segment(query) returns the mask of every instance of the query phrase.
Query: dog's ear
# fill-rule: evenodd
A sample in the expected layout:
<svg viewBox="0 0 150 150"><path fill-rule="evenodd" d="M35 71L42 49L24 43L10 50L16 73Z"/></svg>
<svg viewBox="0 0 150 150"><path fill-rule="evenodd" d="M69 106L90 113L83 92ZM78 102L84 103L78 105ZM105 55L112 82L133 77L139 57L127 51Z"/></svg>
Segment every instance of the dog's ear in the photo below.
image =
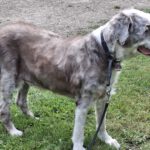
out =
<svg viewBox="0 0 150 150"><path fill-rule="evenodd" d="M118 29L118 38L119 44L123 46L128 38L130 33L130 30L132 30L132 18L123 13L120 13L117 19L118 26L117 24L118 28L117 31Z"/></svg>
<svg viewBox="0 0 150 150"><path fill-rule="evenodd" d="M122 13L119 14L120 20L119 18L120 23L119 21L119 28L120 26L118 36L118 40L121 46L122 45L123 46L128 38L129 36L129 31L131 30L132 26L132 19L126 15Z"/></svg>

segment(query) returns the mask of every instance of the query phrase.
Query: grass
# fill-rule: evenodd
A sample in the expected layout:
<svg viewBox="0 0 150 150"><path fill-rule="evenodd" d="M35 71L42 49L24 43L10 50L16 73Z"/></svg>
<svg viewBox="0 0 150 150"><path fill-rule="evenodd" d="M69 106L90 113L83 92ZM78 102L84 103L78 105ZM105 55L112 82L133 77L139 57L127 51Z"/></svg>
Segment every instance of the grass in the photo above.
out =
<svg viewBox="0 0 150 150"><path fill-rule="evenodd" d="M150 13L150 9L148 8L143 10L146 11L144 12Z"/></svg>
<svg viewBox="0 0 150 150"><path fill-rule="evenodd" d="M118 94L113 97L108 111L107 122L107 127L110 134L114 137L118 139L122 146L122 150L149 150L150 144L150 80L150 67L149 69L150 58L142 56L138 56L125 62L125 65L119 82L118 89ZM10 137L6 132L2 126L0 126L0 150L70 150L72 145L71 140L72 131L74 119L74 113L75 105L70 98L57 95L50 92L32 88L29 93L28 98L30 99L29 104L36 116L40 118L39 120L36 120L23 116L14 103L11 108L12 114L12 118L18 128L24 131L23 137L15 138ZM85 130L85 145L87 145L91 139L95 131L95 121L94 112L92 109L89 113ZM94 150L113 150L110 147L98 140L97 141Z"/></svg>
<svg viewBox="0 0 150 150"><path fill-rule="evenodd" d="M28 118L21 114L20 110L16 106L13 99L13 104L11 108L12 118L18 128L24 131L24 136L17 138L13 138L8 135L4 129L2 125L0 125L0 150L71 150L71 144L72 146L71 138L74 121L74 114L75 104L69 98L54 94L48 91L44 91L36 88L32 88L29 93L28 97L30 106L36 116L40 118L39 120ZM121 77L119 81L118 87L118 91L117 95L113 96L108 112L107 119L107 127L110 134L118 140L122 147L122 150L150 150L150 83L150 70L149 66L150 62L150 58L142 56L138 56L125 62ZM95 121L94 112L92 108L89 112L85 129L85 145L87 146L89 142L93 136L95 132ZM113 150L112 148L97 139L96 143L93 149L96 150ZM82 30L79 34L84 34L88 32ZM95 24L90 27L93 28L98 27ZM146 12L150 12L150 9L147 9Z"/></svg>

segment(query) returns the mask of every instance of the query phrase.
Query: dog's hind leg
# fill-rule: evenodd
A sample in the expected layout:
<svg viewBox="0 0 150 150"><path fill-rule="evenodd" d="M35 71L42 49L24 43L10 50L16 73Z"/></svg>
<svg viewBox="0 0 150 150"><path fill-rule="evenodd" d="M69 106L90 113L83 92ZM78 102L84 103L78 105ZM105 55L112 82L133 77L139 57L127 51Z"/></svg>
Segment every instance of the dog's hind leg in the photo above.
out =
<svg viewBox="0 0 150 150"><path fill-rule="evenodd" d="M0 95L1 93L0 102L0 118L6 129L12 136L21 136L23 133L17 129L15 127L12 121L11 122L10 111L10 105L12 97L12 93L16 85L15 82L15 74L16 76L15 68L14 68L8 64L7 65L1 69L1 86ZM6 68L5 70L6 66L8 67L7 70Z"/></svg>
<svg viewBox="0 0 150 150"><path fill-rule="evenodd" d="M27 83L23 83L19 90L17 100L17 104L20 108L23 113L24 114L31 117L34 117L34 113L33 115L32 111L29 110L27 103L27 96L29 88L29 85Z"/></svg>
<svg viewBox="0 0 150 150"><path fill-rule="evenodd" d="M114 147L118 150L120 149L120 144L116 141L118 140L114 139L107 133L106 128L106 114L105 116L99 132L98 134L98 138L99 138L104 142L107 144L109 144L109 145ZM96 121L96 128L98 127L100 120L101 117L105 106L106 101L107 103L108 97L109 96L105 96L104 98L97 100L95 105Z"/></svg>

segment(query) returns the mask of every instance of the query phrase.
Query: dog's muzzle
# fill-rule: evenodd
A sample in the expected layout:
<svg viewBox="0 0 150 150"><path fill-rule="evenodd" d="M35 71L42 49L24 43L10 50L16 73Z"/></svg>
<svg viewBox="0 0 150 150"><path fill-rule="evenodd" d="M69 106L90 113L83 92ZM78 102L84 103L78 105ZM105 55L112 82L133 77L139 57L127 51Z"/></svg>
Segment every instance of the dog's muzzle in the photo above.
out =
<svg viewBox="0 0 150 150"><path fill-rule="evenodd" d="M150 49L144 47L144 46L140 46L137 48L138 52L139 52L145 55L150 56Z"/></svg>

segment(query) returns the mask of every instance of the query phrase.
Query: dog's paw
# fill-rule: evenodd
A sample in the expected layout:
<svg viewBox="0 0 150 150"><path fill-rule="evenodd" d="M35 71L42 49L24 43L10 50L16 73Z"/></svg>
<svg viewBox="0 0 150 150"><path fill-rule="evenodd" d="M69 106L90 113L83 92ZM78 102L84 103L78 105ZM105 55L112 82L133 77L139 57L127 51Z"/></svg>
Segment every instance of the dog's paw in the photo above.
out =
<svg viewBox="0 0 150 150"><path fill-rule="evenodd" d="M98 136L102 141L109 145L114 147L118 150L120 149L120 144L116 141L118 140L114 139L110 136L109 136L107 132L102 132L104 133L99 133Z"/></svg>
<svg viewBox="0 0 150 150"><path fill-rule="evenodd" d="M114 147L118 150L120 149L120 145L117 141L116 139L110 139L104 142L107 143L109 145Z"/></svg>
<svg viewBox="0 0 150 150"><path fill-rule="evenodd" d="M117 89L116 88L112 88L110 94L112 95L116 95L117 91Z"/></svg>
<svg viewBox="0 0 150 150"><path fill-rule="evenodd" d="M28 111L26 114L28 117L38 120L41 118L37 117L36 117L32 111Z"/></svg>
<svg viewBox="0 0 150 150"><path fill-rule="evenodd" d="M31 111L29 109L26 113L26 115L32 118L35 118L34 113Z"/></svg>
<svg viewBox="0 0 150 150"><path fill-rule="evenodd" d="M80 144L74 144L73 149L74 150L87 150Z"/></svg>
<svg viewBox="0 0 150 150"><path fill-rule="evenodd" d="M16 137L24 135L23 134L23 132L15 128L14 128L10 130L9 131L10 135Z"/></svg>

